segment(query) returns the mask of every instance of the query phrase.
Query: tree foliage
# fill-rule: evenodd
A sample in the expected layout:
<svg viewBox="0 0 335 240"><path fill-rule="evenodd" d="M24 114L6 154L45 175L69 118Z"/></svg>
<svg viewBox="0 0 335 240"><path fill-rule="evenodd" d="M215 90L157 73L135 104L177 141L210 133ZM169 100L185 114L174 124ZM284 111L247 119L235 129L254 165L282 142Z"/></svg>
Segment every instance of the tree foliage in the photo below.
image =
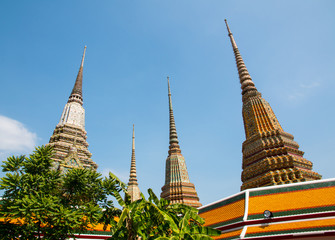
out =
<svg viewBox="0 0 335 240"><path fill-rule="evenodd" d="M2 169L7 175L0 180L0 189L5 190L2 200L0 209L0 213L4 220L0 228L0 235L1 239L38 239L43 237L43 239L66 239L75 232L80 232L88 229L89 224L96 224L100 218L102 210L99 203L107 197L101 186L103 181L100 174L94 171L83 169L72 169L63 174L52 168L52 148L43 146L38 148L28 157L23 156L17 157L10 157L3 162Z"/></svg>
<svg viewBox="0 0 335 240"><path fill-rule="evenodd" d="M99 223L103 224L105 230L109 229L113 236L109 239L134 240L140 237L144 240L159 239L163 240L168 239L172 240L177 239L199 239L206 240L219 234L219 231L203 226L204 221L198 214L198 210L194 208L180 204L172 204L164 199L158 199L151 189L147 190L150 198L146 199L142 193L142 199L131 202L127 190L127 185L118 179L114 174L110 173L108 177L102 178L100 173L87 169L70 169L66 173L62 173L52 168L52 147L43 146L38 148L28 157L22 156L16 157L12 156L3 162L2 169L7 175L0 180L0 189L4 189L0 210L0 217L5 220L0 225L0 239L65 239L84 232ZM120 205L122 209L118 209L114 205L113 199Z"/></svg>
<svg viewBox="0 0 335 240"><path fill-rule="evenodd" d="M220 231L207 227L203 226L204 221L198 214L198 210L195 208L181 204L170 204L169 200L162 199L158 199L151 189L148 189L149 199L147 200L142 193L140 199L131 203L130 198L126 193L125 201L116 194L116 198L122 207L122 212L118 222L114 231L113 237L109 238L112 240L116 239L133 240L137 239L150 240L156 239L167 240L175 240L179 239L192 240L206 240L213 239L209 236L216 236L220 235Z"/></svg>

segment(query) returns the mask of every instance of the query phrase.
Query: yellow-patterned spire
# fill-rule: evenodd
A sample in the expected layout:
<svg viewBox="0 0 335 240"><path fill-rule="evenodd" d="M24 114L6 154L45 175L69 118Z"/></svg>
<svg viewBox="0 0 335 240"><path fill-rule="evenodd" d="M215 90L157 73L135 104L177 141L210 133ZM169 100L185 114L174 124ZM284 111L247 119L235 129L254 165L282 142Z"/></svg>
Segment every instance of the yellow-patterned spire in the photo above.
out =
<svg viewBox="0 0 335 240"><path fill-rule="evenodd" d="M293 135L284 132L268 102L263 98L256 88L246 67L240 54L235 41L226 20L225 21L234 53L242 90L242 96L243 106L242 110L246 139L242 145L243 161L242 167L243 169L241 178L242 182L241 190L258 187L321 179L321 175L312 171L312 163L303 158L304 151L299 150L299 145L294 140Z"/></svg>

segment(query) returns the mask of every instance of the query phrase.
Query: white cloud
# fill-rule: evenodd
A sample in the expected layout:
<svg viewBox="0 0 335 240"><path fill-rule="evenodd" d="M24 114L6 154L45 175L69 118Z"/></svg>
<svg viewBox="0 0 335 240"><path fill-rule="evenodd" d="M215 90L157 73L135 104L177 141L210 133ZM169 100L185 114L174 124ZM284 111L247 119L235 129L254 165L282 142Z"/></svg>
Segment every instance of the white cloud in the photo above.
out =
<svg viewBox="0 0 335 240"><path fill-rule="evenodd" d="M294 92L290 92L288 95L288 99L292 101L302 100L303 99L311 94L315 88L317 88L321 86L321 83L318 81L313 81L315 82L311 82L307 83L308 82L300 83L296 88L292 88L294 89Z"/></svg>
<svg viewBox="0 0 335 240"><path fill-rule="evenodd" d="M304 97L304 94L300 92L296 92L294 93L290 93L292 94L288 95L288 99L293 100L299 99Z"/></svg>
<svg viewBox="0 0 335 240"><path fill-rule="evenodd" d="M31 151L36 145L37 141L37 137L36 133L31 132L20 122L16 120L0 115L0 146L1 156L5 153L24 152Z"/></svg>
<svg viewBox="0 0 335 240"><path fill-rule="evenodd" d="M320 86L320 83L317 81L310 83L301 83L300 86L302 88L306 88L308 89L315 88Z"/></svg>

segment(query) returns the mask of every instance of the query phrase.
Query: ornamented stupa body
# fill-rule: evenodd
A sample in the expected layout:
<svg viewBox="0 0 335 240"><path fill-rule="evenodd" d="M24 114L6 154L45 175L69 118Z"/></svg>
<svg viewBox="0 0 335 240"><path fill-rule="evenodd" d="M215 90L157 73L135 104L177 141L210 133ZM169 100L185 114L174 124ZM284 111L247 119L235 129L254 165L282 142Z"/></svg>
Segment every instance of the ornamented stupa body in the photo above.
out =
<svg viewBox="0 0 335 240"><path fill-rule="evenodd" d="M79 71L72 91L67 103L64 108L61 118L54 131L47 145L53 146L55 152L53 159L55 168L61 171L65 171L70 168L86 168L97 169L97 164L90 159L92 155L88 149L88 144L86 140L87 136L87 132L85 130L85 109L83 108L82 85L84 57L85 59L86 46L85 46Z"/></svg>
<svg viewBox="0 0 335 240"><path fill-rule="evenodd" d="M241 85L243 106L242 110L246 139L243 143L242 147L243 159L242 167L243 169L241 178L242 182L241 190L258 187L283 184L321 179L321 175L312 171L312 163L303 157L304 152L300 150L298 143L294 141L293 135L283 131L283 130L269 104L257 90L239 52L235 41L226 20L225 20L234 53L240 81Z"/></svg>
<svg viewBox="0 0 335 240"><path fill-rule="evenodd" d="M130 195L131 199L132 202L137 200L140 199L141 199L140 191L138 186L136 170L135 150L135 139L134 124L133 126L132 145L131 165L130 170L130 175L128 185L128 194Z"/></svg>
<svg viewBox="0 0 335 240"><path fill-rule="evenodd" d="M201 205L194 185L190 182L186 165L185 160L182 154L181 155L181 150L178 144L179 143L177 135L175 123L172 106L170 87L168 77L168 87L169 109L170 131L169 147L168 156L166 160L166 165L165 184L162 189L161 197L171 201L171 203L180 203L194 207L200 207Z"/></svg>

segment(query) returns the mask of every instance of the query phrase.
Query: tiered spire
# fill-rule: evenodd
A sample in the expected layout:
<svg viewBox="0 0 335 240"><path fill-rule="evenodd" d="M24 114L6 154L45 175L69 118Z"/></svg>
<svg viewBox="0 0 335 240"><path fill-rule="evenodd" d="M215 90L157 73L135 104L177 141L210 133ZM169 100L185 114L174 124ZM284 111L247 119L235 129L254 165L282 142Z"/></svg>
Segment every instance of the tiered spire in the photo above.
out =
<svg viewBox="0 0 335 240"><path fill-rule="evenodd" d="M231 43L234 51L236 63L239 75L241 86L242 91L242 95L246 95L244 94L249 93L257 94L257 90L247 69L243 60L237 47L237 45L230 30L226 18L225 21L227 27L228 33L229 38L230 36Z"/></svg>
<svg viewBox="0 0 335 240"><path fill-rule="evenodd" d="M225 19L228 32L233 49L240 80L242 92L243 109L242 110L246 139L242 146L243 158L243 162L242 183L241 190L257 187L298 182L321 179L321 175L312 171L312 163L302 157L305 152L299 151L299 146L294 140L293 135L284 132L269 104L261 95L257 90L247 69L241 56L227 22Z"/></svg>
<svg viewBox="0 0 335 240"><path fill-rule="evenodd" d="M82 87L83 75L83 70L85 55L86 51L86 47L85 45L84 50L81 63L77 76L73 89L69 98L68 102L72 102L75 101L83 105Z"/></svg>
<svg viewBox="0 0 335 240"><path fill-rule="evenodd" d="M97 164L92 161L91 154L88 149L88 144L86 140L85 121L85 110L83 107L82 87L83 73L83 68L86 50L86 46L85 46L78 74L72 91L67 103L64 108L61 118L53 133L48 144L54 147L55 154L53 158L55 167L57 169L64 170L75 167L97 169Z"/></svg>
<svg viewBox="0 0 335 240"><path fill-rule="evenodd" d="M169 79L167 76L168 86L169 110L170 133L169 136L169 147L168 156L166 160L166 167L165 184L162 189L161 197L169 200L173 203L182 203L190 206L197 207L201 207L194 184L190 183L187 169L185 161L180 149L175 123L173 112Z"/></svg>
<svg viewBox="0 0 335 240"><path fill-rule="evenodd" d="M134 124L133 126L132 145L131 165L130 172L130 176L128 184L128 194L130 195L131 199L131 201L135 201L141 198L140 193L140 192L137 181L136 167L135 152L135 137Z"/></svg>
<svg viewBox="0 0 335 240"><path fill-rule="evenodd" d="M174 117L173 112L172 102L171 97L170 85L169 81L169 77L167 77L168 85L168 89L169 107L169 117L170 127L169 142L170 146L169 147L169 155L172 153L181 153L180 146L177 144L179 143L176 129Z"/></svg>

